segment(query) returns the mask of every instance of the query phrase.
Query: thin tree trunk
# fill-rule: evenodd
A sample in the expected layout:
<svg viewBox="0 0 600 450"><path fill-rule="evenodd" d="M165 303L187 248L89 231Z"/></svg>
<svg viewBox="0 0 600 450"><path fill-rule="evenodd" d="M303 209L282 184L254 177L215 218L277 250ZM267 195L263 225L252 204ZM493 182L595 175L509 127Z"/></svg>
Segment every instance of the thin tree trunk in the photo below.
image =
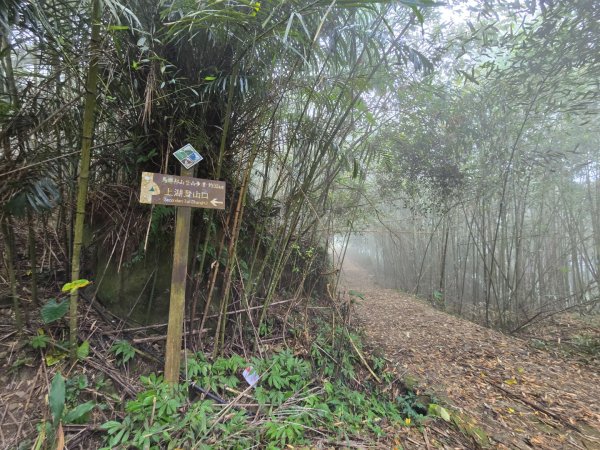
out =
<svg viewBox="0 0 600 450"><path fill-rule="evenodd" d="M227 322L227 317L226 313L229 305L229 301L233 271L233 268L236 261L236 253L237 245L241 223L244 211L244 206L251 172L257 152L258 147L255 145L249 160L246 171L244 175L233 220L232 229L228 251L228 260L224 276L224 288L219 320L215 337L215 342L214 355L221 351L225 338L225 333Z"/></svg>
<svg viewBox="0 0 600 450"><path fill-rule="evenodd" d="M221 175L222 166L226 149L227 138L230 125L234 94L235 79L238 75L239 71L239 66L235 63L229 82L225 114L219 148L219 156L214 177L218 180ZM208 217L206 233L200 261L198 268L200 278L203 272L209 245L212 235L212 225L215 215L214 210L210 210L206 213ZM218 251L216 268L210 281L210 285L205 305L203 318L200 325L197 344L201 343L202 331L210 305L212 294L216 280L220 250ZM200 285L200 281L194 291L194 302L193 311L195 315L196 303L199 295ZM194 316L189 319L193 320Z"/></svg>
<svg viewBox="0 0 600 450"><path fill-rule="evenodd" d="M15 322L18 333L21 334L23 327L23 321L20 300L17 291L17 287L16 274L14 266L15 253L14 236L9 218L6 215L2 220L1 226L4 237L6 250L4 257L6 267L9 280L11 295L13 302L13 308L15 316Z"/></svg>
<svg viewBox="0 0 600 450"><path fill-rule="evenodd" d="M442 248L442 252L440 264L440 268L439 291L445 295L445 288L446 266L447 249L448 245L449 233L450 228L449 219L447 216L447 212L445 214L443 230L444 239Z"/></svg>
<svg viewBox="0 0 600 450"><path fill-rule="evenodd" d="M594 276L596 283L600 285L600 269L599 271L600 263L600 207L597 206L600 201L600 197L599 195L595 202L592 196L592 185L590 177L589 168L586 177L586 190L588 203L588 207L593 233L593 244L595 256L593 260L594 272ZM597 179L595 182L597 190L599 184Z"/></svg>
<svg viewBox="0 0 600 450"><path fill-rule="evenodd" d="M83 236L90 167L92 143L97 99L98 65L98 59L100 47L100 40L101 0L92 0L91 26L90 59L87 77L83 119L80 161L78 183L76 213L73 242L73 249L71 269L71 281L79 279L80 273L81 250L83 243ZM77 290L72 290L70 298L70 356L73 363L77 357L77 312L78 294Z"/></svg>
<svg viewBox="0 0 600 450"><path fill-rule="evenodd" d="M37 267L37 258L35 244L36 246L35 238L34 219L30 208L27 208L28 239L28 250L30 263L31 273L31 295L33 304L39 306L38 290Z"/></svg>

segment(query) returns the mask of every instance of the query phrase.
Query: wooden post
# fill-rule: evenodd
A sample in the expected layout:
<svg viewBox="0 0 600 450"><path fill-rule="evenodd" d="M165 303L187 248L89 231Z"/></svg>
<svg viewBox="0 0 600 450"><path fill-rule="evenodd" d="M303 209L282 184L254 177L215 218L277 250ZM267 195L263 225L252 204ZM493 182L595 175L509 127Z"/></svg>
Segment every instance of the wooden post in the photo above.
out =
<svg viewBox="0 0 600 450"><path fill-rule="evenodd" d="M177 384L179 380L183 323L184 318L188 255L191 218L191 207L177 207L172 274L170 297L170 303L166 347L165 369L164 373L166 382L170 384ZM181 168L181 176L193 176L193 169Z"/></svg>

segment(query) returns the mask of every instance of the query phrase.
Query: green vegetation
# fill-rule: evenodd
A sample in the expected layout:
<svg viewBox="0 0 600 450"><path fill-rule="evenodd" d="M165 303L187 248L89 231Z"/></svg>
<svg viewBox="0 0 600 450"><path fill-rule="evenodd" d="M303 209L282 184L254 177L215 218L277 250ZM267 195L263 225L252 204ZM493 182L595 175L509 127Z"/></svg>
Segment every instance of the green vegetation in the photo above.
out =
<svg viewBox="0 0 600 450"><path fill-rule="evenodd" d="M54 377L50 386L48 397L48 403L51 414L50 420L42 422L39 426L39 434L33 446L34 450L62 448L65 442L64 433L62 427L63 424L76 424L85 423L89 420L89 416L91 412L96 406L94 402L90 401L72 406L68 405L77 398L79 391L87 386L87 378L80 376L66 382L61 374L57 373Z"/></svg>
<svg viewBox="0 0 600 450"><path fill-rule="evenodd" d="M60 446L66 422L103 421L109 448L211 445L283 447L309 444L314 440L386 439L394 427L419 425L428 413L474 436L483 433L468 421L401 385L386 369L385 360L369 355L349 325L352 306L369 301L362 291L341 289L341 264L350 258L378 285L422 296L438 308L513 334L560 313L597 314L600 306L600 136L598 101L600 9L596 0L486 0L226 0L3 0L0 10L0 275L0 319L11 375L50 384L49 407L25 403L41 424L34 448ZM225 182L225 208L187 210L139 203L141 174L182 175L173 153L189 143L204 157L191 171L195 179ZM186 354L182 385L167 387L156 373L163 358L170 297L178 292L182 300L167 354ZM598 360L598 336L594 330L571 336L564 346L587 362ZM33 431L17 425L6 434L8 447L34 442ZM239 374L249 364L263 377L255 388L247 389ZM173 233L189 217L189 247L174 244ZM188 267L171 286L173 254ZM100 371L115 383L109 393L93 384ZM175 384L179 366L171 357L166 379ZM124 412L111 407L116 394L129 398ZM549 351L554 348L542 339L534 345ZM83 367L89 372L89 383L78 377ZM178 195L191 198L192 190L178 189ZM90 429L79 438L98 439Z"/></svg>
<svg viewBox="0 0 600 450"><path fill-rule="evenodd" d="M418 294L442 309L507 332L516 332L554 315L577 309L583 314L597 313L600 300L598 263L600 259L600 154L598 150L598 92L595 75L600 69L596 46L600 12L595 1L579 0L571 2L485 2L479 6L457 3L453 16L434 23L420 50L427 54L437 54L442 62L428 82L412 89L402 89L387 99L386 106L401 118L392 126L378 128L370 137L380 150L379 156L368 166L374 178L357 186L345 181L345 188L354 190L363 211L348 210L342 220L351 221L354 231L369 230L363 235L353 235L347 255L370 269L381 286Z"/></svg>
<svg viewBox="0 0 600 450"><path fill-rule="evenodd" d="M430 407L411 391L406 392L393 373L386 371L384 361L378 357L372 360L373 367L382 379L382 383L376 383L368 377L358 358L352 356L352 348L347 339L360 343L356 335L347 336L340 327L335 333L324 327L312 347L310 358L302 352L296 354L289 348L264 358L254 358L249 362L238 356L220 357L210 363L201 352L186 360L187 382L175 387L164 384L162 377L153 374L140 378L145 389L125 405L126 415L120 420L112 420L101 425L107 432L106 448L126 447L149 448L222 448L243 449L257 445L270 449L283 448L287 445L308 445L315 440L324 439L342 443L347 439L382 438L402 426L420 425ZM252 367L261 377L256 386L250 387L239 376L246 366ZM224 403L206 399L195 387L217 395ZM442 407L432 404L433 411L442 417L448 413ZM201 398L189 399L190 393Z"/></svg>
<svg viewBox="0 0 600 450"><path fill-rule="evenodd" d="M111 352L115 355L118 365L125 365L129 361L133 359L135 355L135 350L133 346L129 342L121 340L116 342L111 348Z"/></svg>

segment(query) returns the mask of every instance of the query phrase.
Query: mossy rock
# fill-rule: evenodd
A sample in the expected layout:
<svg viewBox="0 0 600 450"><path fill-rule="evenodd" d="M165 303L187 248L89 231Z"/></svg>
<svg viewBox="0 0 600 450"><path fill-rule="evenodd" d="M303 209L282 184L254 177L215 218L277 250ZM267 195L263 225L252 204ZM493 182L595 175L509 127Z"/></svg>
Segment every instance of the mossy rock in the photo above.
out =
<svg viewBox="0 0 600 450"><path fill-rule="evenodd" d="M163 322L168 315L172 266L172 246L163 244L149 245L147 251L142 257L138 256L122 262L119 266L119 260L113 255L111 260L111 249L98 249L96 268L97 275L98 298L105 306L119 316L124 318L128 316L137 322L145 324Z"/></svg>

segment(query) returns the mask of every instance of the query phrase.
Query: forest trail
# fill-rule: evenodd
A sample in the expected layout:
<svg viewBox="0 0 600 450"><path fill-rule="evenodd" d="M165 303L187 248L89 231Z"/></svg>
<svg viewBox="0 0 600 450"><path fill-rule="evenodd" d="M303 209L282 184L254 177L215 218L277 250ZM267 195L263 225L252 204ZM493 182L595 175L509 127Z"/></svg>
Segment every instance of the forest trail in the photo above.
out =
<svg viewBox="0 0 600 450"><path fill-rule="evenodd" d="M355 306L356 319L361 325L371 346L381 349L405 376L415 377L417 385L434 395L466 421L464 428L473 439L473 448L480 447L475 443L477 430L485 430L493 448L508 449L600 449L600 375L592 368L583 366L575 362L557 358L546 352L531 348L526 341L491 330L435 309L425 302L412 296L376 286L372 278L354 262L346 261L342 272L344 288L358 291L364 295L364 300L356 299ZM428 441L413 448L433 448Z"/></svg>

